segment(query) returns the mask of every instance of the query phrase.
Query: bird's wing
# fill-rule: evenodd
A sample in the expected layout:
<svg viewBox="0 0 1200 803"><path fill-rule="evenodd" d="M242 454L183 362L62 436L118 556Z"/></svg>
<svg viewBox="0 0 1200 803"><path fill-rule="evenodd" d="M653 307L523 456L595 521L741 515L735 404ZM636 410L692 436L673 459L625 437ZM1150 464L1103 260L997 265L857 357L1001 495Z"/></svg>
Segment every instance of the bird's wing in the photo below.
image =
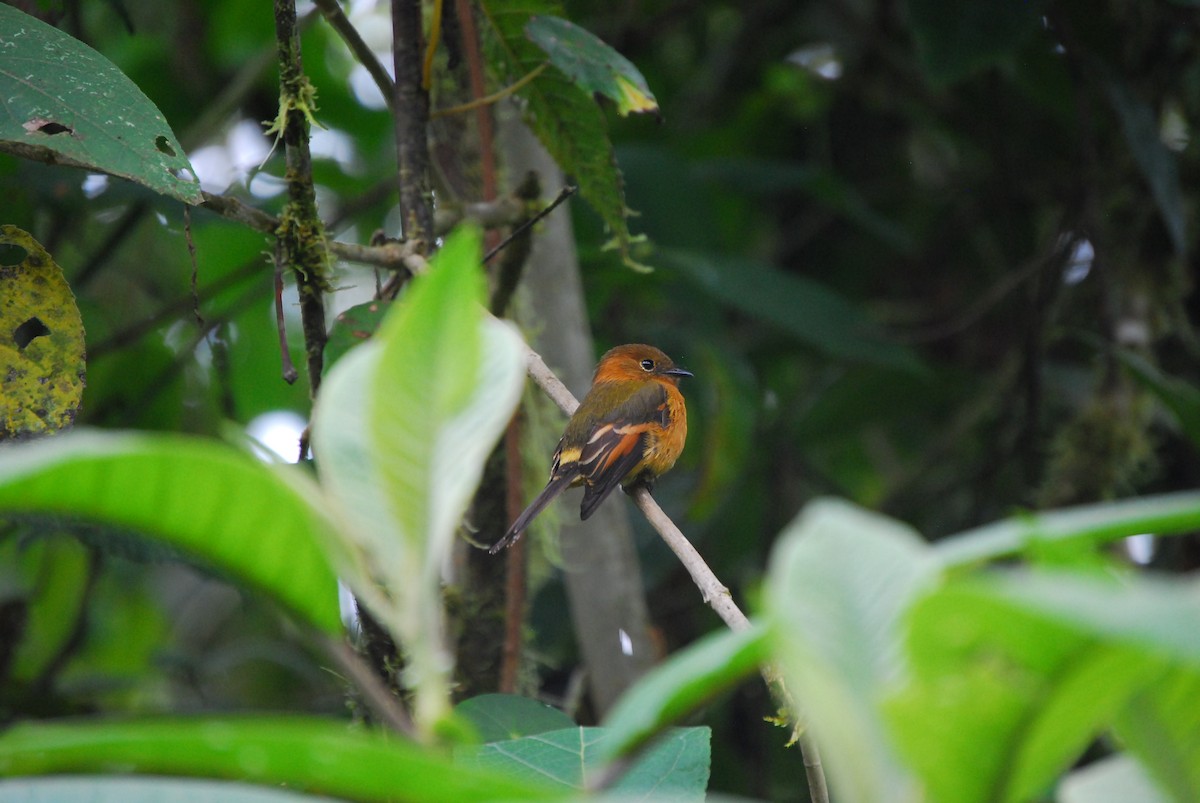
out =
<svg viewBox="0 0 1200 803"><path fill-rule="evenodd" d="M581 507L581 519L587 519L594 510L643 459L647 432L653 428L661 428L669 422L666 390L656 383L645 386L595 425L581 450L578 460L579 471L584 483L585 491Z"/></svg>

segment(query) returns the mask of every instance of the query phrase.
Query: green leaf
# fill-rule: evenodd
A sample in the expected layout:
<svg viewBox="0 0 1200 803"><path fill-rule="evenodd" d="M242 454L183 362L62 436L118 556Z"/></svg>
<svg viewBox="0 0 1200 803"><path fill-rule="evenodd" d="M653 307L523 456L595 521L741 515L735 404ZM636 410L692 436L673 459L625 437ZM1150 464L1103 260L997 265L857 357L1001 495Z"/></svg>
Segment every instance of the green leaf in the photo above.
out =
<svg viewBox="0 0 1200 803"><path fill-rule="evenodd" d="M510 772L516 779L545 781L569 789L582 789L592 782L608 736L605 728L569 728L514 740L457 748L455 754L459 764L467 767ZM711 730L706 727L672 728L636 762L611 789L614 793L671 800L703 800L709 774Z"/></svg>
<svg viewBox="0 0 1200 803"><path fill-rule="evenodd" d="M935 84L950 84L992 65L1013 53L1030 37L1039 30L1041 23L1040 3L1021 2L992 4L982 3L966 3L949 6L936 0L908 0L909 21L913 31L921 64L928 79Z"/></svg>
<svg viewBox="0 0 1200 803"><path fill-rule="evenodd" d="M1194 446L1200 446L1200 389L1188 382L1165 374L1144 357L1126 349L1117 349L1112 352L1119 361L1140 384L1154 394L1165 407L1175 416L1180 428Z"/></svg>
<svg viewBox="0 0 1200 803"><path fill-rule="evenodd" d="M28 601L28 610L22 637L16 647L15 659L6 680L30 682L38 678L69 643L86 605L90 603L87 587L89 556L87 550L76 540L64 537L33 539L18 556L0 553L0 559L13 559L23 576L32 580L25 596ZM8 539L0 545L15 550L19 547L18 539Z"/></svg>
<svg viewBox="0 0 1200 803"><path fill-rule="evenodd" d="M0 797L8 803L42 803L85 800L89 803L155 803L166 800L176 803L211 803L218 800L222 803L312 803L329 800L292 791L232 782L193 779L90 776L40 777L0 780Z"/></svg>
<svg viewBox="0 0 1200 803"><path fill-rule="evenodd" d="M1109 642L1135 645L1176 661L1200 664L1200 581L1169 578L1130 576L1113 581L1058 572L1018 573L1014 572L989 577L986 588L988 594L1013 606L1068 624L1082 632Z"/></svg>
<svg viewBox="0 0 1200 803"><path fill-rule="evenodd" d="M4 3L0 8L0 149L24 157L69 164L129 179L160 193L194 205L202 201L201 192L186 155L160 111L114 64L90 47L68 35Z"/></svg>
<svg viewBox="0 0 1200 803"><path fill-rule="evenodd" d="M1117 754L1087 765L1068 774L1059 785L1056 803L1128 803L1133 800L1142 803L1168 803L1168 799L1154 784L1142 766L1128 756Z"/></svg>
<svg viewBox="0 0 1200 803"><path fill-rule="evenodd" d="M1115 732L1127 749L1176 801L1200 800L1200 710L1195 703L1200 697L1200 666L1178 666L1136 694L1117 719ZM1149 798L1126 798L1144 800Z"/></svg>
<svg viewBox="0 0 1200 803"><path fill-rule="evenodd" d="M504 741L561 729L575 727L574 720L558 709L530 698L507 694L484 694L466 700L455 706L455 712L463 716L474 725L482 742Z"/></svg>
<svg viewBox="0 0 1200 803"><path fill-rule="evenodd" d="M1174 156L1162 141L1155 113L1149 105L1134 96L1122 82L1110 77L1105 83L1108 97L1116 112L1132 154L1149 186L1177 254L1184 255L1187 249L1184 203L1177 163Z"/></svg>
<svg viewBox="0 0 1200 803"><path fill-rule="evenodd" d="M613 235L623 259L630 265L632 239L628 226L622 176L617 166L602 110L589 96L558 70L544 70L517 93L527 104L525 120L564 172L574 177L582 196L595 210ZM483 21L481 32L486 37L488 64L502 85L514 83L545 64L545 53L525 37L525 26L533 15L563 16L562 4L556 0L525 0L499 3L486 0L479 5Z"/></svg>
<svg viewBox="0 0 1200 803"><path fill-rule="evenodd" d="M339 314L334 321L327 339L325 350L325 361L326 373L348 350L372 337L390 308L392 302L384 300L374 300L351 308Z"/></svg>
<svg viewBox="0 0 1200 803"><path fill-rule="evenodd" d="M1015 596L1020 586L1035 597L1053 584L1071 585L1077 579L1064 573L1042 576L1023 574L954 583L922 599L912 610L909 648L913 679L887 706L897 747L922 777L931 800L980 801L1023 801L1036 798L1114 718L1134 691L1161 673L1162 660L1148 652L1077 627L1040 605L1027 606Z"/></svg>
<svg viewBox="0 0 1200 803"><path fill-rule="evenodd" d="M551 63L565 74L579 87L590 94L600 94L616 103L618 113L625 116L632 112L658 112L658 105L643 76L629 60L588 31L563 18L548 16L532 16L524 28L527 36L549 56Z"/></svg>
<svg viewBox="0 0 1200 803"><path fill-rule="evenodd" d="M1181 492L1092 505L1086 505L1038 514L1025 514L960 533L938 542L933 549L937 557L948 568L963 567L1020 553L1039 540L1081 540L1099 544L1141 533L1164 535L1185 533L1200 528L1200 492Z"/></svg>
<svg viewBox="0 0 1200 803"><path fill-rule="evenodd" d="M858 803L918 800L918 789L892 750L879 707L886 693L902 681L904 674L900 623L913 597L929 581L933 564L919 536L906 526L834 499L811 502L782 534L771 557L765 601L774 632L775 651L781 661L788 688L819 746L838 799Z"/></svg>
<svg viewBox="0 0 1200 803"><path fill-rule="evenodd" d="M363 800L447 801L512 799L547 800L561 797L536 780L521 780L479 768L455 765L438 753L421 749L392 735L351 729L343 722L313 718L265 716L151 720L107 723L17 724L0 734L0 776L70 773L137 773L231 779L273 786L281 784L306 792Z"/></svg>
<svg viewBox="0 0 1200 803"><path fill-rule="evenodd" d="M47 439L0 448L0 518L46 517L100 523L134 532L181 551L272 596L300 618L329 633L341 632L335 579L321 545L330 538L330 524L309 500L319 494L296 469L272 468L224 444L181 436L77 431Z"/></svg>
<svg viewBox="0 0 1200 803"><path fill-rule="evenodd" d="M28 233L15 226L3 225L0 229L0 334L0 375L4 380L0 392L0 439L56 432L71 425L82 403L85 369L85 350L83 324L75 299L58 265L47 251ZM0 7L1 22L4 7Z"/></svg>
<svg viewBox="0 0 1200 803"><path fill-rule="evenodd" d="M406 649L408 681L416 691L416 721L428 730L449 713L448 690L451 659L443 644L440 575L465 509L480 479L485 460L510 419L524 385L523 344L514 328L485 314L478 230L466 229L448 238L428 273L414 280L403 299L390 309L374 338L346 354L328 375L316 407L313 430L319 473L343 523L342 540L331 546L344 579Z"/></svg>
<svg viewBox="0 0 1200 803"><path fill-rule="evenodd" d="M918 358L909 348L888 340L885 333L856 306L830 288L815 281L786 273L773 266L741 257L723 257L708 253L664 249L658 253L658 260L721 301L756 319L772 324L812 348L834 357L912 371L922 370Z"/></svg>
<svg viewBox="0 0 1200 803"><path fill-rule="evenodd" d="M600 759L609 761L629 753L684 716L758 670L759 665L767 659L769 641L765 627L757 626L747 630L718 632L675 654L666 662L657 666L621 697L605 719L606 738L600 751Z"/></svg>

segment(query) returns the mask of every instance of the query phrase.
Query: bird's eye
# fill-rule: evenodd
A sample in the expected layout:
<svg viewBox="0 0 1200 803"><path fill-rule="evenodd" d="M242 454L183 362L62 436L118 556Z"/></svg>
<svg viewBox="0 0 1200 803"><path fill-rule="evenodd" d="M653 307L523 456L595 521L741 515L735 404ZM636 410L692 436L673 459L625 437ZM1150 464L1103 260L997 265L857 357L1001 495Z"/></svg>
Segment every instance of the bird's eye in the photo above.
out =
<svg viewBox="0 0 1200 803"><path fill-rule="evenodd" d="M641 368L645 371L649 372L654 370L655 364L653 360L649 359L645 359L640 362Z"/></svg>

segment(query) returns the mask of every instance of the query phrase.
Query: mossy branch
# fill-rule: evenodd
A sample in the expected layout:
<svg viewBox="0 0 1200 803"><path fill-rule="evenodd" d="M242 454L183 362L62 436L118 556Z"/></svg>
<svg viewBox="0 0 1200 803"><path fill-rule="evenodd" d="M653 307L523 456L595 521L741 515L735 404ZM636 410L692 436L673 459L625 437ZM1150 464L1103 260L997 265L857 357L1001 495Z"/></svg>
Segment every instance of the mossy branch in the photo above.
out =
<svg viewBox="0 0 1200 803"><path fill-rule="evenodd" d="M315 398L321 379L326 333L324 295L331 287L330 275L331 257L323 224L318 214L312 171L309 134L316 107L316 91L303 72L297 18L294 0L275 0L274 13L280 72L280 113L270 128L284 143L287 167L286 176L288 200L275 231L281 262L293 271L299 293L310 393Z"/></svg>

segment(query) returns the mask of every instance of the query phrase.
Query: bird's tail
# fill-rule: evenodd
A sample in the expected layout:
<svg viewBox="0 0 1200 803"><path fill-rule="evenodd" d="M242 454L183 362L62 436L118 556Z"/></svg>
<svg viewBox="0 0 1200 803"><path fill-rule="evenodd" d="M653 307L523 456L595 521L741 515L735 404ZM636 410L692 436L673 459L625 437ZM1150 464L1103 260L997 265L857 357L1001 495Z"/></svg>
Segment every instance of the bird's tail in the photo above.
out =
<svg viewBox="0 0 1200 803"><path fill-rule="evenodd" d="M577 474L573 472L564 472L553 477L539 494L517 518L502 538L490 547L489 553L493 555L516 542L533 519L540 513L561 493L576 479Z"/></svg>

